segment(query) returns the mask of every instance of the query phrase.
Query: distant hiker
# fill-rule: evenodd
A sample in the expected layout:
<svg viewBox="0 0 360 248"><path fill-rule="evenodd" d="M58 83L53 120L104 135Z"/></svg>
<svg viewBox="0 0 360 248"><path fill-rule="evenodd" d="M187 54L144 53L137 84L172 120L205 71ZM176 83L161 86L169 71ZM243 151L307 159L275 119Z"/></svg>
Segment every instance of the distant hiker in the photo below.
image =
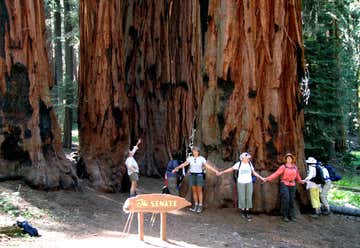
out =
<svg viewBox="0 0 360 248"><path fill-rule="evenodd" d="M245 152L240 155L240 161L236 163L231 167L217 174L220 175L236 171L235 172L236 183L238 196L238 207L241 211L241 216L251 221L251 217L248 211L252 208L252 204L253 198L252 200L253 190L253 180L252 175L254 175L262 180L265 179L255 171L253 166L250 160L251 156L249 153Z"/></svg>
<svg viewBox="0 0 360 248"><path fill-rule="evenodd" d="M136 191L137 183L139 179L139 167L135 159L134 160L134 156L136 152L139 148L138 146L140 145L141 141L141 139L139 139L137 143L133 148L133 149L128 151L128 156L125 162L130 181L131 181L130 196L131 197L135 197L136 195Z"/></svg>
<svg viewBox="0 0 360 248"><path fill-rule="evenodd" d="M332 183L330 175L328 170L325 166L320 163L320 167L322 170L325 182L322 186L320 194L321 203L322 203L325 209L323 212L324 215L329 215L330 213L330 206L327 197L329 192L331 188Z"/></svg>
<svg viewBox="0 0 360 248"><path fill-rule="evenodd" d="M194 206L189 210L193 212L201 213L203 209L203 193L202 189L204 184L204 167L212 171L216 174L219 172L216 169L209 165L209 164L203 156L200 156L200 149L196 146L192 147L192 152L193 156L188 157L186 161L180 165L175 168L172 172L175 173L180 169L190 165L190 170L189 183L191 187L194 201Z"/></svg>
<svg viewBox="0 0 360 248"><path fill-rule="evenodd" d="M320 170L322 169L317 169L317 161L316 159L312 157L307 157L309 158L305 161L308 165L308 172L307 177L303 180L307 183L306 187L309 191L310 198L311 204L314 209L315 213L311 217L317 218L320 216L321 212L320 196L319 193L320 193L320 189L321 181L324 181L322 174L320 175Z"/></svg>
<svg viewBox="0 0 360 248"><path fill-rule="evenodd" d="M171 155L171 160L168 162L166 171L165 175L165 179L167 182L167 187L169 191L170 194L175 195L179 195L178 184L178 173L173 173L173 171L176 167L180 165L179 157L178 152L173 151Z"/></svg>
<svg viewBox="0 0 360 248"><path fill-rule="evenodd" d="M280 190L281 208L281 212L283 216L283 220L286 222L290 221L296 221L295 212L295 202L294 204L295 198L296 188L295 186L297 181L303 184L305 182L301 178L297 167L295 163L295 157L291 153L287 153L283 159L287 162L280 166L273 174L269 176L264 179L265 182L273 180L281 176L280 183Z"/></svg>

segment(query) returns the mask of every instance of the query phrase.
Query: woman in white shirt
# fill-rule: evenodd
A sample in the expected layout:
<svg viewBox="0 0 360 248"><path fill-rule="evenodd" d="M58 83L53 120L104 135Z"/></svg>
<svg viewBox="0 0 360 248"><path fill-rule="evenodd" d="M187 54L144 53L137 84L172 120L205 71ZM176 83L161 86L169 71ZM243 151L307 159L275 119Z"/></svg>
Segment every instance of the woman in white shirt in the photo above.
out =
<svg viewBox="0 0 360 248"><path fill-rule="evenodd" d="M136 195L136 191L137 183L139 179L139 167L135 159L134 160L134 156L136 152L139 148L138 147L141 142L141 139L139 139L137 143L130 152L130 149L128 152L128 156L125 162L127 168L127 172L129 176L130 182L131 180L130 197L135 197Z"/></svg>
<svg viewBox="0 0 360 248"><path fill-rule="evenodd" d="M203 209L203 193L202 189L204 184L204 174L203 169L204 167L212 171L216 174L218 174L218 171L208 164L206 160L203 156L200 156L200 149L196 146L192 147L192 152L193 156L188 157L186 161L182 164L177 167L173 170L173 173L177 172L180 169L190 165L190 169L189 183L191 187L194 201L194 206L189 210L193 212L201 213Z"/></svg>
<svg viewBox="0 0 360 248"><path fill-rule="evenodd" d="M232 172L237 170L237 181L238 203L238 207L241 211L241 216L251 221L251 217L249 211L252 207L253 184L252 179L252 174L264 181L264 178L262 177L255 171L253 166L250 161L251 155L245 152L240 155L240 162L235 163L233 166L219 173L219 175Z"/></svg>

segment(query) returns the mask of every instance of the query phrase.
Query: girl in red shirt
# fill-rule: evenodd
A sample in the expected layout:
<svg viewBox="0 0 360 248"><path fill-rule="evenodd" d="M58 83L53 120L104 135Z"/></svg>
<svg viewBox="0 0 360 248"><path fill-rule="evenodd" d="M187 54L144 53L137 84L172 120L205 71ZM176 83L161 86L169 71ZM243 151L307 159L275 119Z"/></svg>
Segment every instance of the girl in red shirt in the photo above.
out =
<svg viewBox="0 0 360 248"><path fill-rule="evenodd" d="M303 184L305 182L302 180L297 167L295 164L295 158L290 152L285 155L286 164L281 165L273 174L265 178L263 182L271 181L281 176L280 185L281 210L282 215L285 222L292 221L296 221L294 204L295 198L296 189L295 184L295 180Z"/></svg>

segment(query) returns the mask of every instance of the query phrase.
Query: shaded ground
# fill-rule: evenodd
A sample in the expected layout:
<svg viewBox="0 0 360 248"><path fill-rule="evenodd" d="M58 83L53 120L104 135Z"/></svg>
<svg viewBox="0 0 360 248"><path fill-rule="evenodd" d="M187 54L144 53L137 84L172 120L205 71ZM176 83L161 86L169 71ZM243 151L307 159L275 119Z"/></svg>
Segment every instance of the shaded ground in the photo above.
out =
<svg viewBox="0 0 360 248"><path fill-rule="evenodd" d="M22 200L18 203L21 209L26 209L34 215L28 220L38 228L42 236L38 238L7 238L0 235L0 247L97 247L101 246L106 247L112 246L123 247L360 247L360 218L333 215L315 220L306 215L301 215L296 223L283 223L278 216L256 215L251 223L243 220L235 209L208 209L201 215L193 214L186 210L176 212L168 215L168 244L159 240L159 218L157 217L153 227L150 222L151 214L145 215L145 242L137 241L137 222L135 217L130 234L125 236L122 232L127 216L122 210L122 205L128 194L106 194L96 192L83 180L81 192L64 191L52 192L37 191L23 185L20 190L20 196ZM162 181L157 179L141 178L140 189L143 193L158 192L161 187ZM21 182L0 182L0 191L12 192L17 190ZM0 212L0 226L13 223L14 219Z"/></svg>

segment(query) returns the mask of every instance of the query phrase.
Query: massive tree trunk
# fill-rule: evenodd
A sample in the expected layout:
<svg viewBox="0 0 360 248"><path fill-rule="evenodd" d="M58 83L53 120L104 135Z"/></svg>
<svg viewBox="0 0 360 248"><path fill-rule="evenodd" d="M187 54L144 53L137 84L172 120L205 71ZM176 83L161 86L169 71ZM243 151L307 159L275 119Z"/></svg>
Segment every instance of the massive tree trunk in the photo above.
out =
<svg viewBox="0 0 360 248"><path fill-rule="evenodd" d="M248 151L253 155L257 170L266 176L281 164L284 153L290 151L296 154L299 168L304 175L302 130L303 120L299 90L299 80L303 73L303 47L301 33L301 5L299 0L287 1L278 0L270 2L205 0L201 1L121 1L81 1L81 57L79 103L79 116L81 152L92 180L98 188L113 191L119 189L120 181L125 170L123 153L140 137L145 141L138 157L143 175L160 176L165 168L169 150L184 149L191 128L197 126L197 143L203 147L203 153L210 161L223 168L231 165L241 152ZM219 206L228 204L232 197L231 177L215 178L211 173L207 176L206 199L208 205ZM278 207L278 183L263 184L257 183L255 187L254 203L256 211L272 211ZM305 192L299 186L302 203L306 202Z"/></svg>
<svg viewBox="0 0 360 248"><path fill-rule="evenodd" d="M278 0L274 1L230 1L210 0L208 14L208 24L205 42L205 67L208 83L203 100L200 122L201 132L199 139L209 154L208 158L216 163L221 163L224 167L232 165L232 161L237 160L240 153L246 151L252 154L256 170L265 176L276 169L283 161L283 157L286 152L291 152L296 155L301 174L305 175L304 159L304 148L302 131L303 123L303 113L301 107L301 99L299 89L299 81L303 74L304 68L301 17L301 1L297 0L287 1ZM278 207L278 183L273 183L262 185L258 182L255 186L254 203L254 211L272 211ZM222 205L232 198L232 180L230 176L220 179L215 187L216 193L207 197L207 202L217 205ZM306 195L303 187L299 187L301 202L306 204Z"/></svg>
<svg viewBox="0 0 360 248"><path fill-rule="evenodd" d="M138 156L142 173L149 176L161 176L168 158L168 152L172 149L179 149L187 138L193 125L195 114L201 99L202 91L200 76L200 38L199 5L190 1L124 1L120 4L116 1L83 1L80 6L81 26L81 52L79 94L79 117L81 154L86 164L87 172L97 188L108 191L120 190L122 176L125 172L124 161L124 154L138 137L144 140Z"/></svg>
<svg viewBox="0 0 360 248"><path fill-rule="evenodd" d="M1 146L0 169L0 179L23 178L31 185L37 188L46 189L71 188L75 187L77 183L77 178L71 165L65 158L61 146L61 135L49 95L49 89L52 85L50 69L47 55L45 38L44 5L42 0L26 1L14 1L0 0L0 99L1 106L0 110L1 130L0 140Z"/></svg>
<svg viewBox="0 0 360 248"><path fill-rule="evenodd" d="M78 121L79 129L79 137L82 161L86 164L87 172L96 189L108 192L121 191L121 183L126 170L124 166L124 153L129 147L129 135L127 101L123 56L123 39L122 35L123 19L121 13L122 1L103 1L89 0L80 2L80 56Z"/></svg>

